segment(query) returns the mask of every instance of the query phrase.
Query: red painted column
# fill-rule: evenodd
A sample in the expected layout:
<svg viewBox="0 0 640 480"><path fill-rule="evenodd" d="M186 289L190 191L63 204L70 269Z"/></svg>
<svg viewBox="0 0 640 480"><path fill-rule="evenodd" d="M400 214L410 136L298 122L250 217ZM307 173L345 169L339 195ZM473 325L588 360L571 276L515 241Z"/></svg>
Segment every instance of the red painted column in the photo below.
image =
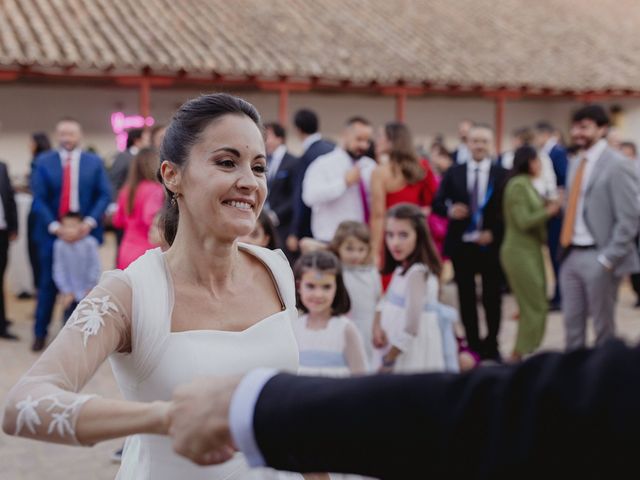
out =
<svg viewBox="0 0 640 480"><path fill-rule="evenodd" d="M501 144L504 131L504 114L505 102L506 98L504 94L498 94L495 98L495 140L496 154L501 154Z"/></svg>
<svg viewBox="0 0 640 480"><path fill-rule="evenodd" d="M396 121L401 122L405 122L406 114L406 107L407 95L406 91L399 91L396 95Z"/></svg>
<svg viewBox="0 0 640 480"><path fill-rule="evenodd" d="M279 90L279 101L278 114L279 122L281 125L286 127L288 118L288 106L289 90L286 86L282 86Z"/></svg>
<svg viewBox="0 0 640 480"><path fill-rule="evenodd" d="M150 116L150 95L151 83L149 78L143 77L140 82L139 99L139 114L145 118Z"/></svg>

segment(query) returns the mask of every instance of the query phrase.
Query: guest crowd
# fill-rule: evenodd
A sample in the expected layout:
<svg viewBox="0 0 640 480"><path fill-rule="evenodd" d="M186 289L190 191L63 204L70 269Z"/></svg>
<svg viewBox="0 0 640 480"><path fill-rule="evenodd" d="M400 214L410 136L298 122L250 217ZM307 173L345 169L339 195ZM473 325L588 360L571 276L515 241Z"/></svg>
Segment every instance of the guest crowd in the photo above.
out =
<svg viewBox="0 0 640 480"><path fill-rule="evenodd" d="M318 115L309 109L298 110L293 118L294 132L303 147L299 157L287 150L287 130L275 121L265 125L268 199L255 230L242 241L283 251L294 270L300 315L293 327L299 347L301 371L331 375L386 371L465 371L484 362L519 361L541 347L549 311L563 311L567 350L585 346L587 319L592 318L597 345L615 336L615 307L620 281L629 275L640 305L640 259L638 249L640 221L640 181L636 145L613 137L607 110L596 104L577 109L571 119L569 141L564 142L558 129L544 121L513 132L511 149L494 156L494 133L488 125L465 120L459 124L460 143L453 153L437 137L425 154L419 154L408 126L394 121L377 127L359 115L346 120L338 144L322 137ZM151 248L165 248L160 222L165 193L158 179L159 151L164 128L129 130L127 148L106 165L100 157L82 148L82 127L76 119L64 118L57 123L53 148L44 134L34 134L30 187L33 199L29 221L29 250L37 292L32 350L44 350L56 301L62 304L64 322L96 283L103 268L124 269ZM16 204L6 165L0 162L0 276L5 272L9 244L17 232ZM508 360L501 357L498 339L502 318L502 295L511 291L517 302L518 334ZM440 293L445 263L452 265L458 297L458 310L442 303ZM98 253L105 228L115 232L118 248L112 265L101 265ZM4 309L4 294L0 291L0 338L14 340ZM554 275L547 279L547 257Z"/></svg>

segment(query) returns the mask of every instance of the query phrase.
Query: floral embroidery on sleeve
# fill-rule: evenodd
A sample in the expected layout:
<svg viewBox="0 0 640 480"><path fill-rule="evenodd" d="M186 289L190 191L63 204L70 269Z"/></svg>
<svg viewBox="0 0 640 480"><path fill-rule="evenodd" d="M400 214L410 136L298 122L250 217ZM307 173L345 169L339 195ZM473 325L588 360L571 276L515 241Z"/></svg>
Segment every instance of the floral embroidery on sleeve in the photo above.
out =
<svg viewBox="0 0 640 480"><path fill-rule="evenodd" d="M51 413L52 418L47 431L49 435L56 431L59 436L63 438L67 435L73 437L75 434L72 427L71 420L76 410L88 400L94 397L94 395L84 395L76 397L69 403L65 403L59 399L60 393L46 396L34 401L30 395L25 399L16 404L18 415L16 421L16 430L15 434L19 435L23 428L25 428L35 435L37 427L41 425L42 421L39 416L37 409L42 402L48 401L52 403L46 408L46 412Z"/></svg>
<svg viewBox="0 0 640 480"><path fill-rule="evenodd" d="M103 316L107 315L110 311L117 314L118 310L116 305L110 301L110 295L102 297L97 297L85 298L76 309L68 322L71 327L75 327L79 329L83 332L83 344L86 347L89 336L95 336L104 325Z"/></svg>

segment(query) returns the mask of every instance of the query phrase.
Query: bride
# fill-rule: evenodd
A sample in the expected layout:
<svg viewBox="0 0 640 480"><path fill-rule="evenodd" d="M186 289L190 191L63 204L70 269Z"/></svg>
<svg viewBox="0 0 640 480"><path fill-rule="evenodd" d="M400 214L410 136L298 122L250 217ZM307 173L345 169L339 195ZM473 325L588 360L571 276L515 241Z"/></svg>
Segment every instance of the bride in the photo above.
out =
<svg viewBox="0 0 640 480"><path fill-rule="evenodd" d="M100 441L128 436L118 479L205 479L278 478L287 474L267 470L251 471L240 453L221 466L199 467L174 453L167 432L171 393L175 387L201 376L240 374L256 367L297 370L298 352L290 321L296 316L293 275L283 254L238 243L237 238L252 232L266 197L266 158L259 114L251 104L227 94L210 94L188 101L175 113L162 144L160 173L168 195L164 235L171 246L164 254L158 249L149 251L124 271L105 272L98 286L83 300L56 339L9 393L2 428L9 434L65 444L92 445ZM78 393L108 357L125 401Z"/></svg>

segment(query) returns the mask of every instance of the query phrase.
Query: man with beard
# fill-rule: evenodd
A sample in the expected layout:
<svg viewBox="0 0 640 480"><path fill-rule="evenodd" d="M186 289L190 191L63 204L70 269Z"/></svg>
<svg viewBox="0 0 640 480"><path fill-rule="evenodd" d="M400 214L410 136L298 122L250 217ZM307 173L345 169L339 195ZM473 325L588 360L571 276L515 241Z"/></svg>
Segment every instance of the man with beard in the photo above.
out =
<svg viewBox="0 0 640 480"><path fill-rule="evenodd" d="M363 117L352 117L346 124L343 136L343 148L337 147L331 152L317 158L308 169L305 175L302 188L302 198L305 204L312 209L311 222L311 230L314 238L324 242L330 242L338 226L343 221L350 220L368 223L370 208L369 198L371 174L376 165L375 161L365 155L369 148L373 130L371 124Z"/></svg>
<svg viewBox="0 0 640 480"><path fill-rule="evenodd" d="M622 276L639 271L640 265L634 242L640 223L640 207L638 199L638 179L633 164L609 146L605 137L610 123L604 108L598 105L589 105L576 111L572 119L571 135L573 142L580 150L569 166L564 218L560 238L564 261L561 268L560 279L566 335L566 346L568 350L585 346L587 315L592 314L597 346L615 335L614 313L618 287Z"/></svg>

